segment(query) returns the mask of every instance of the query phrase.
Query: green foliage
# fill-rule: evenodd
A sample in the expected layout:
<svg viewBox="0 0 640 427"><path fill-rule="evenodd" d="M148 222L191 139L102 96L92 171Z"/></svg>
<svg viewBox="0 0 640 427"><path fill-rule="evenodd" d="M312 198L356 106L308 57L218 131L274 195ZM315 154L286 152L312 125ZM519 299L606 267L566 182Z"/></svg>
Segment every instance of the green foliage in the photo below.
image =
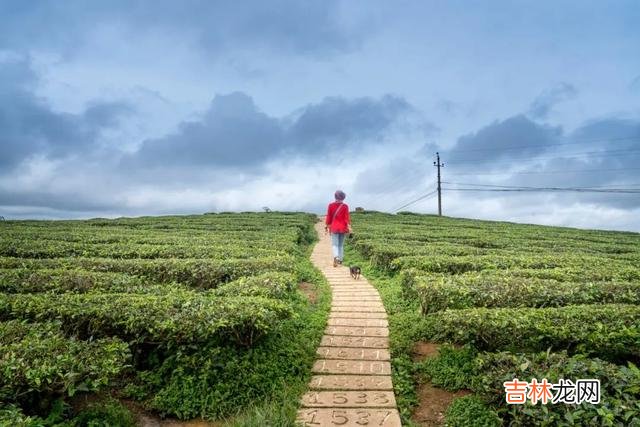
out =
<svg viewBox="0 0 640 427"><path fill-rule="evenodd" d="M424 380L428 380L435 386L451 391L455 391L468 389L474 375L476 374L474 365L476 352L473 348L467 347L459 350L447 345L440 346L438 357L429 357L417 365L417 369L418 373L424 376Z"/></svg>
<svg viewBox="0 0 640 427"><path fill-rule="evenodd" d="M447 413L447 425L500 425L496 413L509 425L640 425L635 367L626 363L640 359L640 234L537 226L411 214L393 215L378 213L356 214L351 219L358 232L348 244L365 258L365 273L379 289L389 314L392 357L408 361L415 342L427 339L466 345L462 350L444 346L439 357L404 366L402 372L413 371L417 381L426 381L450 389L471 387L477 395L457 400ZM540 378L562 374L566 378L600 378L608 396L601 405L574 407L563 405L505 405L503 381L530 376L529 367L540 366L534 373ZM524 352L546 351L552 363L535 363ZM398 398L404 422L409 423L411 400ZM394 373L405 386L395 391L410 397L411 382ZM619 366L587 356L599 356L627 366ZM495 357L481 351L509 350Z"/></svg>
<svg viewBox="0 0 640 427"><path fill-rule="evenodd" d="M60 396L72 396L80 391L94 391L106 386L129 365L130 354L127 345L116 338L107 338L88 342L67 338L61 333L59 323L53 322L30 324L16 321L0 322L0 401L19 403L47 403Z"/></svg>
<svg viewBox="0 0 640 427"><path fill-rule="evenodd" d="M568 356L566 352L556 353L545 352L529 354L502 353L480 353L475 361L475 379L472 383L473 390L494 406L501 407L504 403L504 391L503 382L517 378L522 381L531 381L534 377L540 382L544 377L551 383L557 382L559 378L572 379L599 379L601 384L601 400L599 405L584 403L577 405L561 403L545 405L546 411L532 404L503 406L499 411L502 417L511 425L556 425L560 424L594 426L640 426L640 370L634 365L620 366L597 359L592 359L581 356Z"/></svg>
<svg viewBox="0 0 640 427"><path fill-rule="evenodd" d="M36 322L24 342L29 347L0 355L6 382L0 384L0 407L7 408L0 417L29 425L129 425L127 412L113 402L85 410L75 421L64 396L110 386L111 380L131 362L113 357L113 366L106 365L109 353L101 354L100 349L132 351L134 375L118 378L118 388L124 395L138 399L162 412L187 417L202 415L213 418L251 408L279 408L259 419L293 420L297 402L306 382L328 311L327 289L308 260L308 245L316 239L313 214L271 212L263 214L253 213L107 219L83 221L12 221L0 225L0 318L19 325L18 318ZM296 289L299 279L311 281L320 293L313 307ZM81 365L73 365L71 355ZM24 370L29 377L19 377Z"/></svg>
<svg viewBox="0 0 640 427"><path fill-rule="evenodd" d="M44 269L81 269L99 272L117 272L137 276L145 277L156 282L167 283L179 283L198 288L208 289L241 277L271 271L294 272L296 267L296 260L293 256L285 254L266 257L240 259L232 258L210 259L150 259L76 258L29 259L15 258L0 258L0 268L20 268L32 270Z"/></svg>
<svg viewBox="0 0 640 427"><path fill-rule="evenodd" d="M199 416L209 419L215 419L233 414L240 408L244 408L256 401L276 393L293 378L306 378L316 353L309 347L290 344L297 338L290 330L285 336L272 337L258 347L246 352L234 347L204 347L195 351L178 351L175 356L167 358L148 380L160 385L150 403L153 408L163 413L174 415L181 419L189 419Z"/></svg>
<svg viewBox="0 0 640 427"><path fill-rule="evenodd" d="M110 427L114 426L123 427L135 427L136 423L133 415L126 407L116 400L112 399L107 400L91 404L74 417L73 424L76 427Z"/></svg>
<svg viewBox="0 0 640 427"><path fill-rule="evenodd" d="M471 395L458 398L454 400L447 410L446 415L446 426L451 427L466 427L470 426L485 427L494 427L502 425L501 420L496 413L485 404L481 399L476 396Z"/></svg>
<svg viewBox="0 0 640 427"><path fill-rule="evenodd" d="M421 326L422 337L437 342L450 342L460 344L471 344L481 350L540 351L550 348L600 356L615 360L623 360L628 357L640 357L640 306L630 305L584 305L552 308L490 309L485 308L442 311L425 316Z"/></svg>
<svg viewBox="0 0 640 427"><path fill-rule="evenodd" d="M42 292L61 293L69 292L76 293L99 292L136 293L165 293L172 288L186 287L175 284L156 284L147 278L120 273L104 272L96 272L74 269L70 270L56 269L44 269L34 270L25 268L17 269L0 269L0 291L7 293L38 293Z"/></svg>
<svg viewBox="0 0 640 427"><path fill-rule="evenodd" d="M420 340L421 329L419 329L421 318L418 311L411 311L397 312L389 317L390 338L390 346L393 354L405 354L410 355L415 343ZM392 334L391 330L396 330Z"/></svg>
<svg viewBox="0 0 640 427"><path fill-rule="evenodd" d="M412 255L395 258L390 264L391 269L397 271L407 268L414 268L422 271L434 273L459 274L487 270L503 270L518 269L551 270L565 268L581 269L588 271L598 270L603 280L626 280L630 281L640 279L640 268L629 266L624 262L605 258L600 256L588 255L576 256L572 254L533 254L511 253L510 254L453 256L447 255Z"/></svg>
<svg viewBox="0 0 640 427"><path fill-rule="evenodd" d="M102 336L116 336L139 343L173 344L203 342L215 339L229 339L236 343L249 346L266 333L279 321L292 316L293 312L287 303L262 297L233 297L221 298L193 291L184 291L161 295L111 294L61 294L57 295L31 294L0 295L0 318L16 317L37 320L60 319L66 332L83 337Z"/></svg>
<svg viewBox="0 0 640 427"><path fill-rule="evenodd" d="M299 401L301 393L306 391L306 383L300 387L295 387L285 386L282 391L277 393L267 400L250 405L243 409L242 413L235 416L225 425L236 427L291 427L299 409Z"/></svg>
<svg viewBox="0 0 640 427"><path fill-rule="evenodd" d="M418 403L418 399L416 390L415 367L408 355L404 354L397 357L392 358L391 362L392 368L394 393L395 393L398 407L403 418L408 419L411 414L410 409Z"/></svg>
<svg viewBox="0 0 640 427"><path fill-rule="evenodd" d="M299 396L305 389L309 379L310 369L316 357L315 351L323 332L330 303L328 287L324 282L315 282L320 285L318 301L313 306L302 298L294 299L297 316L279 323L265 339L248 351L237 347L213 345L202 347L183 346L163 361L159 367L141 374L141 381L153 390L150 405L159 411L184 419L200 416L210 420L237 414L248 407L250 413L245 420L248 425L255 425L266 417L270 420L266 425L278 425L285 420L290 425L295 417Z"/></svg>
<svg viewBox="0 0 640 427"><path fill-rule="evenodd" d="M32 427L44 425L44 423L42 419L38 417L25 415L20 408L12 404L0 406L0 426L7 427Z"/></svg>
<svg viewBox="0 0 640 427"><path fill-rule="evenodd" d="M447 309L458 309L478 307L542 307L602 303L617 303L640 304L640 283L618 282L592 282L580 283L512 276L509 271L454 275L433 274L416 278L416 270L409 270L413 276L407 277L409 273L403 270L403 285L414 289L420 300L422 312L426 314Z"/></svg>
<svg viewBox="0 0 640 427"><path fill-rule="evenodd" d="M418 289L418 284L421 277L419 277L420 272L416 269L408 268L401 271L399 275L399 278L402 289L402 296L409 300L414 300L418 299L419 294Z"/></svg>
<svg viewBox="0 0 640 427"><path fill-rule="evenodd" d="M124 244L120 242L110 243L74 242L47 240L31 240L26 242L22 239L15 239L7 238L0 242L0 256L24 258L36 258L94 257L98 258L131 259L184 258L220 258L224 257L237 258L245 258L251 256L266 256L275 255L285 250L290 253L295 253L296 247L293 242L282 242L281 247L274 247L270 241L260 241L245 245L233 241L219 242L215 245L203 243L186 245L158 244L142 244L132 243Z"/></svg>
<svg viewBox="0 0 640 427"><path fill-rule="evenodd" d="M286 299L290 297L296 289L297 281L295 276L289 273L270 272L255 276L244 277L228 283L215 290L214 294L218 296L259 296L267 298L282 299Z"/></svg>

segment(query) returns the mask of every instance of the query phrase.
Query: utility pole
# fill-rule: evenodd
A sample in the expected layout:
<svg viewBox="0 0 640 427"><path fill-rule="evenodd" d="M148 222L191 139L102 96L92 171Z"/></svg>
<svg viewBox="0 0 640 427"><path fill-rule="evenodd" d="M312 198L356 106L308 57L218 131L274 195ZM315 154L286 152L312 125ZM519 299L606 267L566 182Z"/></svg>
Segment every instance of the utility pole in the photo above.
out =
<svg viewBox="0 0 640 427"><path fill-rule="evenodd" d="M438 203L438 215L442 217L442 210L441 189L441 173L440 171L441 167L444 167L444 163L441 163L438 151L436 154L437 158L437 161L433 163L437 168L437 181Z"/></svg>

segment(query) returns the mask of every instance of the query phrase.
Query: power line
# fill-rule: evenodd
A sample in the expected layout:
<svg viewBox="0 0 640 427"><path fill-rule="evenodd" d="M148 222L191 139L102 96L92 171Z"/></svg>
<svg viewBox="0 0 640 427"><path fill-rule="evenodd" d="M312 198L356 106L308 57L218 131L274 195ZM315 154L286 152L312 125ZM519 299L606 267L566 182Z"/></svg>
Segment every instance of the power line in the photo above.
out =
<svg viewBox="0 0 640 427"><path fill-rule="evenodd" d="M593 193L606 193L629 194L640 194L640 189L636 190L624 189L600 189L576 188L542 187L538 188L532 187L526 187L522 188L492 188L494 189L486 188L446 188L447 191L458 191L481 192L543 192L547 191L554 192L570 192Z"/></svg>
<svg viewBox="0 0 640 427"><path fill-rule="evenodd" d="M473 148L462 150L458 150L454 149L450 151L450 154L469 152L492 151L497 151L517 149L528 148L551 147L556 146L560 146L582 144L586 142L602 142L621 141L626 140L633 141L637 140L640 141L640 135L636 135L638 136L634 136L615 138L602 139L584 140L574 140L574 142L559 143L549 144L539 144L523 145L507 147L479 148Z"/></svg>
<svg viewBox="0 0 640 427"><path fill-rule="evenodd" d="M400 211L400 210L418 202L419 201L432 197L434 197L438 192L438 190L435 190L422 196L410 202L405 204L394 210L394 213Z"/></svg>
<svg viewBox="0 0 640 427"><path fill-rule="evenodd" d="M432 163L437 167L437 183L436 190L423 195L416 199L404 204L398 208L394 209L394 213L400 210L418 202L419 201L427 199L431 197L437 192L438 198L438 214L442 217L441 185L441 169L445 164L440 162L440 157L438 152L436 152L436 161Z"/></svg>
<svg viewBox="0 0 640 427"><path fill-rule="evenodd" d="M409 177L410 174L415 173L415 171L409 169L405 169L405 170L395 177L395 179L386 185L380 188L376 189L377 194L383 194L382 196L376 197L371 197L366 201L369 205L372 201L386 200L393 195L384 195L388 190L393 188L402 181Z"/></svg>
<svg viewBox="0 0 640 427"><path fill-rule="evenodd" d="M442 182L445 184L457 185L466 186L484 187L507 188L512 188L510 189L519 188L543 188L541 187L515 186L489 184L462 183L449 182ZM566 187L564 188L583 189L603 188L610 187L629 187L640 186L640 184L618 184L616 185L593 186L581 187ZM621 188L624 189L634 189L632 188Z"/></svg>
<svg viewBox="0 0 640 427"><path fill-rule="evenodd" d="M640 170L640 168L605 168L601 169L591 169L569 170L561 170L544 171L516 172L504 172L482 173L483 172L475 173L455 173L450 175L457 176L467 176L490 175L533 175L556 174L579 173L597 172L608 171L621 171L636 170Z"/></svg>
<svg viewBox="0 0 640 427"><path fill-rule="evenodd" d="M416 193L418 193L418 191L414 191L410 197L404 199L400 204L401 205L405 205L403 204L409 203L416 197ZM431 187L428 193L431 193L437 191L437 186L435 187ZM388 212L393 212L397 211L397 209L392 209ZM421 197L423 196L418 196Z"/></svg>
<svg viewBox="0 0 640 427"><path fill-rule="evenodd" d="M490 184L461 183L441 181L439 172L436 189L428 192L415 199L406 202L392 211L395 213L416 203L433 197L437 194L439 198L439 211L441 215L441 193L443 189L441 184L460 186L477 187L475 188L445 188L450 191L473 192L570 192L624 194L640 194L640 188L632 188L640 186L640 184L617 184L583 187L546 187L514 186ZM471 175L521 175L554 174L613 171L632 170L640 170L640 168L611 168L607 169L591 169L531 172L495 173L481 173L453 174L458 176ZM563 158L570 158L574 156L606 155L604 157L623 155L639 155L640 149L622 149L620 150L611 150L591 151L579 153L567 153L564 155L559 153L552 159ZM436 153L437 161L433 164L438 167L438 173L442 165L438 153ZM406 175L406 171L396 178L391 186L401 179ZM619 138L616 140L630 139L632 138ZM539 156L536 160L545 158ZM569 143L557 145L569 145Z"/></svg>
<svg viewBox="0 0 640 427"><path fill-rule="evenodd" d="M509 160L529 159L534 160L572 159L582 159L585 157L608 157L629 156L629 155L633 156L640 155L640 147L639 149L617 150L605 150L585 152L567 153L557 153L552 156L534 156L530 155L518 156L510 156ZM453 164L460 164L479 160L483 160L493 158L493 156L488 157L476 157L464 159L453 160ZM637 153L635 154L627 154L629 153Z"/></svg>
<svg viewBox="0 0 640 427"><path fill-rule="evenodd" d="M403 209L412 205L418 202L428 200L434 198L437 194L437 190L432 192L410 202L394 210L394 213L396 213Z"/></svg>

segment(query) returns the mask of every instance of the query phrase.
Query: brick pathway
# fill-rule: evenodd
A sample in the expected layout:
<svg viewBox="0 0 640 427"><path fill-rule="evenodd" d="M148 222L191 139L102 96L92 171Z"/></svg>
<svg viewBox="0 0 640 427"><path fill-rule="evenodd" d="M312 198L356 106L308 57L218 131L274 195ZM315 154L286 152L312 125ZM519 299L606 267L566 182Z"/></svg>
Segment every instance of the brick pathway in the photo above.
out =
<svg viewBox="0 0 640 427"><path fill-rule="evenodd" d="M330 237L324 234L324 223L317 223L316 228L321 239L315 247L311 257L314 264L326 277L332 289L333 300L327 327L317 352L318 358L313 367L313 376L309 385L309 391L303 396L297 422L305 426L364 426L400 427L401 423L394 396L391 377L387 316L377 290L362 276L357 280L352 279L347 266L333 268Z"/></svg>

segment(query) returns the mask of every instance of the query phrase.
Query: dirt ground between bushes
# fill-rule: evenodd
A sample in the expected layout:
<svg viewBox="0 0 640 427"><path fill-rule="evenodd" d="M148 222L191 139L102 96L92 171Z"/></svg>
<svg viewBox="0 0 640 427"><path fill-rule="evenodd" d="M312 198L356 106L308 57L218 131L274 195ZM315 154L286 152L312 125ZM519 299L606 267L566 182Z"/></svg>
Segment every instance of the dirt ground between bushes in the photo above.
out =
<svg viewBox="0 0 640 427"><path fill-rule="evenodd" d="M428 383L419 386L417 393L419 402L418 406L414 410L412 416L412 420L421 426L432 427L444 425L444 416L449 406L455 398L462 397L471 393L463 390L452 393L434 386Z"/></svg>
<svg viewBox="0 0 640 427"><path fill-rule="evenodd" d="M316 287L314 284L306 282L300 282L299 287L300 291L303 292L308 299L311 303L312 304L316 304L318 296L318 292Z"/></svg>
<svg viewBox="0 0 640 427"><path fill-rule="evenodd" d="M414 410L412 416L412 421L421 426L430 427L442 426L444 423L444 416L447 409L454 399L460 397L470 394L470 392L464 390L453 393L436 387L430 383L420 384L417 391L418 397L418 405ZM434 357L438 355L439 345L428 342L417 342L412 351L412 357L415 362L423 360L430 357Z"/></svg>
<svg viewBox="0 0 640 427"><path fill-rule="evenodd" d="M140 403L126 399L116 399L131 412L135 419L136 425L144 427L222 427L226 424L223 422L212 422L199 419L185 421L169 418L162 418L158 415L144 409ZM94 394L78 395L72 400L71 405L76 413L96 403L99 403L104 396L99 396Z"/></svg>
<svg viewBox="0 0 640 427"><path fill-rule="evenodd" d="M141 408L137 403L129 401L123 401L123 404L134 414L137 426L148 427L224 427L224 422L211 422L200 419L185 421L170 418L164 419Z"/></svg>
<svg viewBox="0 0 640 427"><path fill-rule="evenodd" d="M414 345L412 351L412 355L414 362L422 361L427 358L437 356L439 351L440 345L438 344L427 342L419 342Z"/></svg>

